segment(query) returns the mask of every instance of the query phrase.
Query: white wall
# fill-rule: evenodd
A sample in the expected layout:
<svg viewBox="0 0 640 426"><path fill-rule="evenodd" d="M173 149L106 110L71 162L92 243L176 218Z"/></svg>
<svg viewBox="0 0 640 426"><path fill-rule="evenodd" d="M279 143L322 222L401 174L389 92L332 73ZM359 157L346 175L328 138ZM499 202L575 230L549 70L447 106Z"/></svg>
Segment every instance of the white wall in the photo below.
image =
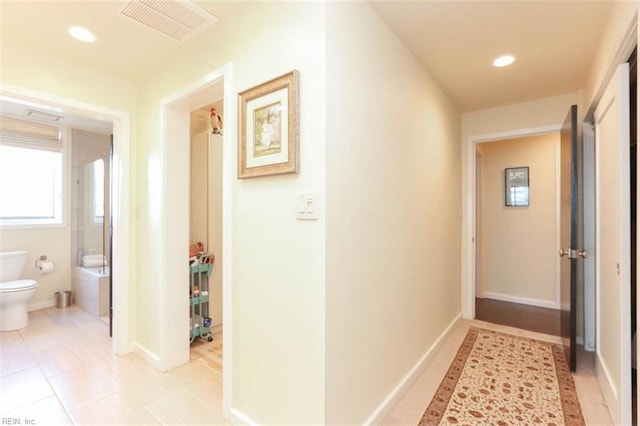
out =
<svg viewBox="0 0 640 426"><path fill-rule="evenodd" d="M564 120L571 105L575 104L579 105L579 114L582 109L582 92L578 92L549 98L472 112L463 114L462 119L462 129L463 147L467 147L468 137L478 135L482 135L526 129L550 125L561 124Z"/></svg>
<svg viewBox="0 0 640 426"><path fill-rule="evenodd" d="M98 105L119 110L135 113L137 100L137 87L135 83L118 76L84 65L69 61L59 56L46 53L23 46L12 40L2 39L2 59L0 66L2 83L59 96L74 99L94 105Z"/></svg>
<svg viewBox="0 0 640 426"><path fill-rule="evenodd" d="M327 176L326 403L326 424L362 424L371 416L460 312L460 145L460 115L448 98L366 2L329 2L327 16Z"/></svg>
<svg viewBox="0 0 640 426"><path fill-rule="evenodd" d="M559 133L547 135L484 143L477 145L483 154L481 201L482 208L480 238L481 263L480 267L484 293L478 296L529 304L551 308L559 308L557 285L556 183L556 151L559 146ZM530 202L529 207L505 207L505 168L529 166Z"/></svg>
<svg viewBox="0 0 640 426"><path fill-rule="evenodd" d="M606 26L603 31L599 46L593 46L596 51L595 58L584 86L585 111L579 112L579 119L583 117L587 113L587 108L595 107L594 102L601 95L607 82L611 77L614 66L614 58L619 55L623 49L624 41L630 33L634 19L637 15L639 6L639 1L616 1ZM627 60L631 52L629 51L623 55L623 59L620 63ZM638 41L636 33L636 40L629 39L631 43Z"/></svg>
<svg viewBox="0 0 640 426"><path fill-rule="evenodd" d="M319 221L297 221L294 216L297 192L306 190L325 191L325 4L318 2L256 2L247 6L230 21L221 23L184 47L181 54L141 86L140 106L141 122L137 151L139 171L139 196L136 202L141 221L137 237L142 247L161 247L168 232L163 221L171 217L188 217L165 196L163 180L167 169L181 167L167 152L179 151L180 147L161 145L163 120L161 106L164 99L228 64L232 66L232 92L237 93L295 69L300 70L300 135L301 173L296 174L237 180L235 166L230 180L232 224L225 224L224 232L230 232L232 245L232 330L233 352L231 360L225 360L225 369L232 365L231 408L259 423L324 423L324 355L325 217L322 207ZM157 286L165 285L178 294L187 285L185 281L168 282L157 272L163 269L162 257L146 256L140 259L138 297L146 302L138 307L140 342L152 353L163 351L162 333L149 318L155 318L160 304L167 303L157 291ZM183 247L166 247L167 260L188 273L186 255L188 236L187 223ZM230 149L236 165L235 124L235 107L225 111L225 130L233 144L225 147L225 157ZM170 181L168 194L178 190L183 183ZM167 314L182 313L182 306ZM183 143L171 139L168 144ZM211 53L212 42L217 48Z"/></svg>

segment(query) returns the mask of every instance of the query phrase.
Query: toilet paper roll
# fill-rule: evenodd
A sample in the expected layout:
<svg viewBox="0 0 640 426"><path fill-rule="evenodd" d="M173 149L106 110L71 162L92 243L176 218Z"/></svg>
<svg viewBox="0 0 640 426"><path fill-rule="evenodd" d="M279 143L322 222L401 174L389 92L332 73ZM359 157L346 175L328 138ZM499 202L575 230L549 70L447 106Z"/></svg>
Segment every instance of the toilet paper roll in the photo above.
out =
<svg viewBox="0 0 640 426"><path fill-rule="evenodd" d="M40 261L39 264L38 268L41 274L46 274L54 270L55 266L54 262L48 261Z"/></svg>

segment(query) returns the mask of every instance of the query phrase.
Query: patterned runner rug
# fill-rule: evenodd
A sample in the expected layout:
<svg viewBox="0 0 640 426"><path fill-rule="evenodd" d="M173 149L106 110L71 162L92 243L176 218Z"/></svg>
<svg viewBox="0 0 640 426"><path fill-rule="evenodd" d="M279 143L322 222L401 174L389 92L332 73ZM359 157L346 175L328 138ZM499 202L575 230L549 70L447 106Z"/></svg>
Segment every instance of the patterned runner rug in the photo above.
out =
<svg viewBox="0 0 640 426"><path fill-rule="evenodd" d="M564 425L585 425L584 420L572 377L561 345L478 328L471 327L430 404L420 420L419 425L461 424L468 425L496 425L505 426L525 424Z"/></svg>

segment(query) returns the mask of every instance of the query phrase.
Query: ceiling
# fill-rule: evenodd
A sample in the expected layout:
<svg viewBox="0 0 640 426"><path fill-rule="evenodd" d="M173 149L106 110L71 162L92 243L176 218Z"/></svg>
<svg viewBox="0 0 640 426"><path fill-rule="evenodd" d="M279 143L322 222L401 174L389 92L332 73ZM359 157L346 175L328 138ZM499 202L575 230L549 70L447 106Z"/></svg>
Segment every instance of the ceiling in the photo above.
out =
<svg viewBox="0 0 640 426"><path fill-rule="evenodd" d="M0 0L0 36L34 48L115 74L134 81L140 81L149 73L165 64L168 58L175 57L183 46L192 40L206 35L206 31L181 43L118 15L119 0L40 1L22 0ZM95 120L65 111L57 111L62 117L56 124L103 134L111 133L112 123ZM237 0L211 1L192 1L213 14L221 21L228 19L247 3ZM50 111L46 105L22 105L18 100L0 99L0 109L3 113L25 118L25 112L30 108L45 112ZM99 40L93 44L87 44L70 38L66 32L67 28L74 25L83 26L92 30Z"/></svg>
<svg viewBox="0 0 640 426"><path fill-rule="evenodd" d="M372 0L373 7L462 111L466 112L574 92L582 88L593 60L599 40L614 3L610 1L389 1ZM503 68L492 67L492 60L503 54L513 54L517 59L513 65Z"/></svg>
<svg viewBox="0 0 640 426"><path fill-rule="evenodd" d="M370 0L373 7L463 112L476 110L574 92L583 87L599 39L612 7L612 1L477 1L442 1ZM22 44L138 81L164 64L192 40L180 43L117 15L118 0L46 1L0 0L0 34L3 39L11 39ZM193 1L224 21L230 20L248 3L241 0L201 0ZM91 46L72 39L66 33L66 27L78 24L90 28L99 40ZM493 59L504 52L517 56L515 64L498 70L491 65ZM206 37L211 29L193 37Z"/></svg>
<svg viewBox="0 0 640 426"><path fill-rule="evenodd" d="M113 73L135 81L139 81L177 55L181 49L191 41L207 34L207 30L181 43L117 14L119 0L78 0L74 1L60 0L0 0L0 29L2 38L15 40L22 44ZM228 19L245 5L244 1L233 0L213 1L196 0L191 2L202 7L223 21ZM91 30L97 37L97 41L91 45L71 38L66 31L70 26L82 26Z"/></svg>

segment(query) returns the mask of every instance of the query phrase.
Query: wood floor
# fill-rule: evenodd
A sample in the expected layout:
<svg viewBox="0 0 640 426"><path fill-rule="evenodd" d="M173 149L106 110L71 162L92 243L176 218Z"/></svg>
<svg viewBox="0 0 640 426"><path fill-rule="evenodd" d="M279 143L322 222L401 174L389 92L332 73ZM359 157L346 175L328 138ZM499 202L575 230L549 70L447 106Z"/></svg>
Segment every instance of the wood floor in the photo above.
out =
<svg viewBox="0 0 640 426"><path fill-rule="evenodd" d="M555 336L560 336L560 310L555 310L483 298L476 298L476 319L488 322ZM632 377L633 382L632 387L634 391L632 397L632 424L637 425L637 395L636 393L637 371L633 370ZM590 353L580 351L577 353L578 359L586 357L585 362L589 362Z"/></svg>
<svg viewBox="0 0 640 426"><path fill-rule="evenodd" d="M560 336L560 310L550 309L527 305L494 300L486 298L476 298L476 319L488 322L555 336Z"/></svg>

